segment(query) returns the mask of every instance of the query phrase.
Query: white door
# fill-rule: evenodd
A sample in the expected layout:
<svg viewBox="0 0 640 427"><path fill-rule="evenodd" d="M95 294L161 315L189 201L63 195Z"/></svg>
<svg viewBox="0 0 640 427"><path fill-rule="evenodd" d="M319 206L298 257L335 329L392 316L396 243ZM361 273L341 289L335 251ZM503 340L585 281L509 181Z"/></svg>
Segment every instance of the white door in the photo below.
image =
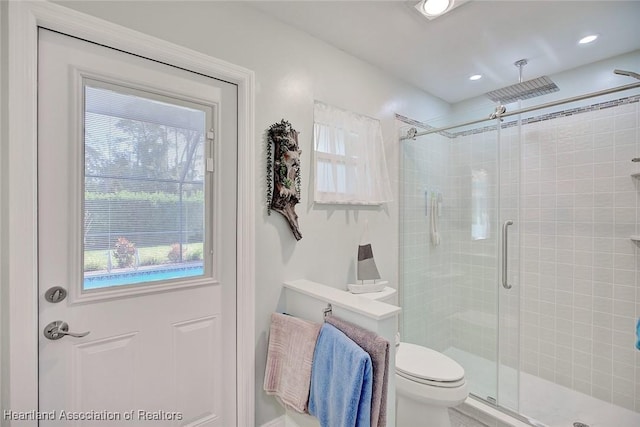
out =
<svg viewBox="0 0 640 427"><path fill-rule="evenodd" d="M39 231L39 399L42 426L101 426L139 424L157 426L236 426L236 305L235 301L236 231L237 89L233 84L43 29L39 31L38 179ZM64 325L55 322L65 322L71 335L64 335Z"/></svg>

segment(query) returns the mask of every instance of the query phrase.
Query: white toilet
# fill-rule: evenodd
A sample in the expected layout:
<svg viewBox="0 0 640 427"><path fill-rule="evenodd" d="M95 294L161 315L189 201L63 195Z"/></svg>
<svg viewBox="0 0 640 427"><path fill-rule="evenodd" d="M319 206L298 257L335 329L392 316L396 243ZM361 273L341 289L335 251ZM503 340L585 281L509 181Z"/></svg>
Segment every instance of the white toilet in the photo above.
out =
<svg viewBox="0 0 640 427"><path fill-rule="evenodd" d="M468 396L468 390L464 375L464 369L457 362L443 354L428 348L409 343L400 342L397 348L395 364L396 398L396 427L450 427L451 423L448 412L448 408L461 404ZM395 288L386 287L383 291L359 295L390 304L397 305Z"/></svg>

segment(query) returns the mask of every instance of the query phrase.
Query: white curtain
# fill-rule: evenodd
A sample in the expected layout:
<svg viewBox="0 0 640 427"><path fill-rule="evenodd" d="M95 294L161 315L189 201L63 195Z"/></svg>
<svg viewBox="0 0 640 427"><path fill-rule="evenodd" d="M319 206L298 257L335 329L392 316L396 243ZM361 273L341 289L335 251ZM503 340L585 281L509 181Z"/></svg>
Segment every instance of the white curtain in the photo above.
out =
<svg viewBox="0 0 640 427"><path fill-rule="evenodd" d="M380 121L333 107L316 101L314 111L314 148L315 182L314 201L318 203L335 204L354 204L377 205L391 201L391 191L386 163Z"/></svg>

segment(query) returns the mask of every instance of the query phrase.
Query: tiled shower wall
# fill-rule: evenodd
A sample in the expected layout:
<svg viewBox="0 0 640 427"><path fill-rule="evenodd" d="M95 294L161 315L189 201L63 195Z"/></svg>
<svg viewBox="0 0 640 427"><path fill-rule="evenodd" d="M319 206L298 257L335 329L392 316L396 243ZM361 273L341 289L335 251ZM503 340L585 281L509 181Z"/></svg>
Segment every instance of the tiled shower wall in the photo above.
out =
<svg viewBox="0 0 640 427"><path fill-rule="evenodd" d="M640 163L632 163L631 158L640 157L639 123L639 96L625 100L541 117L519 126L504 126L500 131L500 219L513 218L515 223L511 230L509 277L515 288L508 292L500 291L500 362L623 407L640 412L640 352L634 349L635 323L640 311L638 243L631 242L630 236L638 234L640 179L630 175L640 171ZM406 339L442 350L452 346L495 361L496 357L497 263L501 222L496 220L497 162L497 130L488 128L476 133L434 135L403 143L404 158L403 255L402 275L404 311L403 330ZM489 171L488 206L493 228L485 240L471 240L471 171L481 169ZM442 244L434 248L430 243L424 209L424 188L434 186L444 189L444 212L441 218Z"/></svg>
<svg viewBox="0 0 640 427"><path fill-rule="evenodd" d="M632 163L631 158L640 156L638 133L639 116L638 101L617 106L529 124L523 126L522 189L522 315L521 320L522 370L632 410L640 411L640 353L635 348L635 323L640 311L640 294L638 290L638 245L629 238L637 233L639 179L630 175L640 171L640 164Z"/></svg>

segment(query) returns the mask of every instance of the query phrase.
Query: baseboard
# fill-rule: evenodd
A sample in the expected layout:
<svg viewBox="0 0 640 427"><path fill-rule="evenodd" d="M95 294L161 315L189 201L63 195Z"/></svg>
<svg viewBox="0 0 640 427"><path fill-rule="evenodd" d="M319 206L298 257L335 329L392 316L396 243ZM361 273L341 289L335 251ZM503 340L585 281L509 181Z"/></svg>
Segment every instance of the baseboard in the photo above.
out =
<svg viewBox="0 0 640 427"><path fill-rule="evenodd" d="M307 414L302 414L292 411L287 410L285 414L264 424L259 427L320 427L318 419L314 417Z"/></svg>
<svg viewBox="0 0 640 427"><path fill-rule="evenodd" d="M270 421L266 423L259 427L285 427L286 424L285 419L285 415L283 415Z"/></svg>

